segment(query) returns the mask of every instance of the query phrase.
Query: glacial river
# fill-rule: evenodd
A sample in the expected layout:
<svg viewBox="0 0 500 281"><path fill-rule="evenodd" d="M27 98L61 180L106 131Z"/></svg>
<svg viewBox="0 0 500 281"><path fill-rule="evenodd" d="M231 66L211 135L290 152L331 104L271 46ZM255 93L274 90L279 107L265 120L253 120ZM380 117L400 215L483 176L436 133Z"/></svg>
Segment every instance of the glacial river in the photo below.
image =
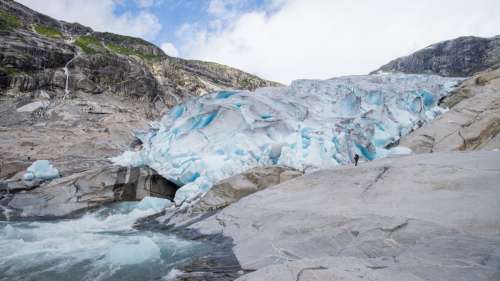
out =
<svg viewBox="0 0 500 281"><path fill-rule="evenodd" d="M163 199L147 198L140 202L126 202L103 208L94 213L75 219L50 221L0 222L0 281L24 281L28 280L45 281L59 281L86 280L90 281L107 280L125 281L130 280L168 280L177 270L173 269L195 255L202 254L208 250L202 243L184 240L174 236L154 232L137 230L132 227L137 219L153 214L162 209L166 203Z"/></svg>

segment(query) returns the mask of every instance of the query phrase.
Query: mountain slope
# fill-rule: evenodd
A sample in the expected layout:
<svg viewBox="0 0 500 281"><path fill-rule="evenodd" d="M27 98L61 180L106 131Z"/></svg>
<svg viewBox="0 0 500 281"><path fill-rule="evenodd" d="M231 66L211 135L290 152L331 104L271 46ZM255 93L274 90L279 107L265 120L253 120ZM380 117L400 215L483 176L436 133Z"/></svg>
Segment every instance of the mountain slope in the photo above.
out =
<svg viewBox="0 0 500 281"><path fill-rule="evenodd" d="M426 48L407 56L395 59L372 73L383 72L396 72L416 74L437 74L442 76L459 77L466 77L474 75L476 73L500 66L500 36L489 38L471 37L463 37L434 44Z"/></svg>
<svg viewBox="0 0 500 281"><path fill-rule="evenodd" d="M252 90L258 87L277 85L236 69L208 62L192 61L169 57L160 49L154 45L141 39L109 33L95 32L90 28L77 24L58 21L38 13L10 0L0 0L0 7L0 72L0 92L16 90L26 92L40 89L61 90L65 88L64 66L71 61L68 67L71 73L69 91L82 91L92 93L109 93L163 98L167 105L171 106L195 93L200 95L215 89L227 88L248 89Z"/></svg>

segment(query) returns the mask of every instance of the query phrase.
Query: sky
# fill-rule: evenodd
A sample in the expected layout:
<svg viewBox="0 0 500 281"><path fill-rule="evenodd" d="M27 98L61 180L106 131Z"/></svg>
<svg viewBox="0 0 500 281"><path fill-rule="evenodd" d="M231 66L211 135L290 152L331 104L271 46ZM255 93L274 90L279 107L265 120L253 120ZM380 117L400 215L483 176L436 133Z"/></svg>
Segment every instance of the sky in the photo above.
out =
<svg viewBox="0 0 500 281"><path fill-rule="evenodd" d="M398 57L406 55L436 42L468 35L490 37L500 34L499 0L280 0L80 0L18 0L24 5L58 19L81 23L99 31L106 31L144 38L160 47L169 55L217 62L241 69L267 79L287 84L296 79L325 79L344 75L365 74Z"/></svg>

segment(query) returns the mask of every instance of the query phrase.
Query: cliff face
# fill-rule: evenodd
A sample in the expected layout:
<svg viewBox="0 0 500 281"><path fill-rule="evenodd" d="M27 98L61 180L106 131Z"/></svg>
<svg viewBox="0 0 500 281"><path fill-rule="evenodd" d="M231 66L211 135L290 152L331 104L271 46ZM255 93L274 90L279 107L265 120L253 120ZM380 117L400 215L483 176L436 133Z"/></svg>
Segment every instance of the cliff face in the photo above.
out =
<svg viewBox="0 0 500 281"><path fill-rule="evenodd" d="M210 91L232 88L253 90L258 87L279 85L233 68L214 63L181 59L167 56L158 47L141 39L109 33L96 32L77 23L69 23L48 17L10 0L0 0L0 179L8 178L25 169L33 161L39 159L50 159L66 175L103 164L106 158L127 150L134 139L132 131L147 128L147 122L158 118L170 107L193 96L202 95Z"/></svg>
<svg viewBox="0 0 500 281"><path fill-rule="evenodd" d="M416 52L408 56L399 58L392 61L373 72L397 72L419 74L437 74L442 76L459 77L468 77L473 75L478 72L483 71L500 66L500 36L490 38L470 37L463 37L438 43Z"/></svg>

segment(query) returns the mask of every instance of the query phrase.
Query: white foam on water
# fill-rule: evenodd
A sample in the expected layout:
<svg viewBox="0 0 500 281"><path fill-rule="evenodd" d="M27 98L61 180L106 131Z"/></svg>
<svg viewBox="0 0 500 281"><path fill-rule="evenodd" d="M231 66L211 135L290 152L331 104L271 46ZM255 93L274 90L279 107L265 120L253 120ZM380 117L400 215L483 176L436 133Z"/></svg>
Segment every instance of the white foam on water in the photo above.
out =
<svg viewBox="0 0 500 281"><path fill-rule="evenodd" d="M164 267L168 270L169 264L186 258L199 244L154 232L136 230L132 226L140 218L157 213L168 205L167 200L155 198L146 198L141 202L125 202L76 219L53 221L15 222L0 222L0 280L129 280L123 277L128 269L137 274L142 270L146 271L156 267Z"/></svg>
<svg viewBox="0 0 500 281"><path fill-rule="evenodd" d="M136 241L130 241L130 239L124 243L119 243L114 245L107 251L106 255L106 259L110 262L114 264L124 265L139 264L145 262L149 260L156 260L160 259L160 248L151 238L141 236L137 237Z"/></svg>

